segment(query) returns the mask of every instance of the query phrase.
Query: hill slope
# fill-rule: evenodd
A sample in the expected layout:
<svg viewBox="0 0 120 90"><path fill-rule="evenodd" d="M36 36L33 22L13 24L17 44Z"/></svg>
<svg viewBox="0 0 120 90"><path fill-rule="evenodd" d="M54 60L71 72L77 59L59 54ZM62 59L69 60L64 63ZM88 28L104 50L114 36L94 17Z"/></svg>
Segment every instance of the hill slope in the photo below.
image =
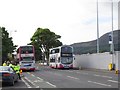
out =
<svg viewBox="0 0 120 90"><path fill-rule="evenodd" d="M81 54L92 53L96 53L97 49L96 51L97 47L97 40L93 40L93 41L86 42L78 43L71 44L71 47L72 45L74 49L74 53L77 54ZM110 51L109 38L109 33L111 32L107 33L100 37L99 40L100 52L109 52ZM120 51L120 30L116 30L113 32L113 36L114 46L115 51Z"/></svg>

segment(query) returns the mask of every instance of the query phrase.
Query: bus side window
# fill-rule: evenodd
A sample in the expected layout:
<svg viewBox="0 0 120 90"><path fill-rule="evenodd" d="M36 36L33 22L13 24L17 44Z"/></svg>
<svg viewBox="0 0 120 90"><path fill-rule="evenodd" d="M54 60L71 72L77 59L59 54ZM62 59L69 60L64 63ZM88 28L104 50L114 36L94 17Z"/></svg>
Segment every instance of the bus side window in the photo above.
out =
<svg viewBox="0 0 120 90"><path fill-rule="evenodd" d="M55 62L55 59L51 58L50 61L51 62Z"/></svg>
<svg viewBox="0 0 120 90"><path fill-rule="evenodd" d="M59 53L59 49L55 49L55 53Z"/></svg>

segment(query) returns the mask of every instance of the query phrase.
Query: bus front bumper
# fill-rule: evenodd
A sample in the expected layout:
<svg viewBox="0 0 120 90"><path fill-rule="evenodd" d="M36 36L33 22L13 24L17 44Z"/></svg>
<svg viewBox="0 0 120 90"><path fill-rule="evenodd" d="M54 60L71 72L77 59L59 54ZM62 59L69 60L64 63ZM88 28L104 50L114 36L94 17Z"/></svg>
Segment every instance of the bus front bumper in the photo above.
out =
<svg viewBox="0 0 120 90"><path fill-rule="evenodd" d="M34 68L19 68L24 71L25 70L30 70L34 71L36 69Z"/></svg>

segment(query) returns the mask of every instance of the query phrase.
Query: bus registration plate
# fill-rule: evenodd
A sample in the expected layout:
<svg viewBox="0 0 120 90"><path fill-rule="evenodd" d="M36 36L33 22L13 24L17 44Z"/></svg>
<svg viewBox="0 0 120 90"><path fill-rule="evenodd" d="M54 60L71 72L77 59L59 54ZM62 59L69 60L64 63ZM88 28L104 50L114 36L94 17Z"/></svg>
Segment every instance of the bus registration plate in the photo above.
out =
<svg viewBox="0 0 120 90"><path fill-rule="evenodd" d="M64 68L69 68L69 66L67 65L65 65Z"/></svg>
<svg viewBox="0 0 120 90"><path fill-rule="evenodd" d="M31 64L24 64L25 67L31 66Z"/></svg>

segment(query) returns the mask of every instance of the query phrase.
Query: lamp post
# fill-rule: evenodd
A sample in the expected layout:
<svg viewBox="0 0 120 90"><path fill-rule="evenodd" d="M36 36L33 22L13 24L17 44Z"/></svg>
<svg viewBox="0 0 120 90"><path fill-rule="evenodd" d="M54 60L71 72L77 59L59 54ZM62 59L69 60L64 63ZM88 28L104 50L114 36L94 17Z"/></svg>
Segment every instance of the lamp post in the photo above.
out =
<svg viewBox="0 0 120 90"><path fill-rule="evenodd" d="M111 0L111 16L112 24L111 22L112 26L111 24L112 28L111 34L112 38L111 37L112 41L111 46L112 60L112 69L114 69L114 65L113 67L114 63L113 64L114 58L113 56L114 52L114 44L113 40L114 42L113 37L113 0Z"/></svg>
<svg viewBox="0 0 120 90"><path fill-rule="evenodd" d="M111 12L112 24L112 29L111 33L112 37L112 44L111 48L112 54L114 52L114 48L113 41L113 1L111 0Z"/></svg>
<svg viewBox="0 0 120 90"><path fill-rule="evenodd" d="M98 0L97 1L97 53L99 53L99 25L98 12Z"/></svg>

